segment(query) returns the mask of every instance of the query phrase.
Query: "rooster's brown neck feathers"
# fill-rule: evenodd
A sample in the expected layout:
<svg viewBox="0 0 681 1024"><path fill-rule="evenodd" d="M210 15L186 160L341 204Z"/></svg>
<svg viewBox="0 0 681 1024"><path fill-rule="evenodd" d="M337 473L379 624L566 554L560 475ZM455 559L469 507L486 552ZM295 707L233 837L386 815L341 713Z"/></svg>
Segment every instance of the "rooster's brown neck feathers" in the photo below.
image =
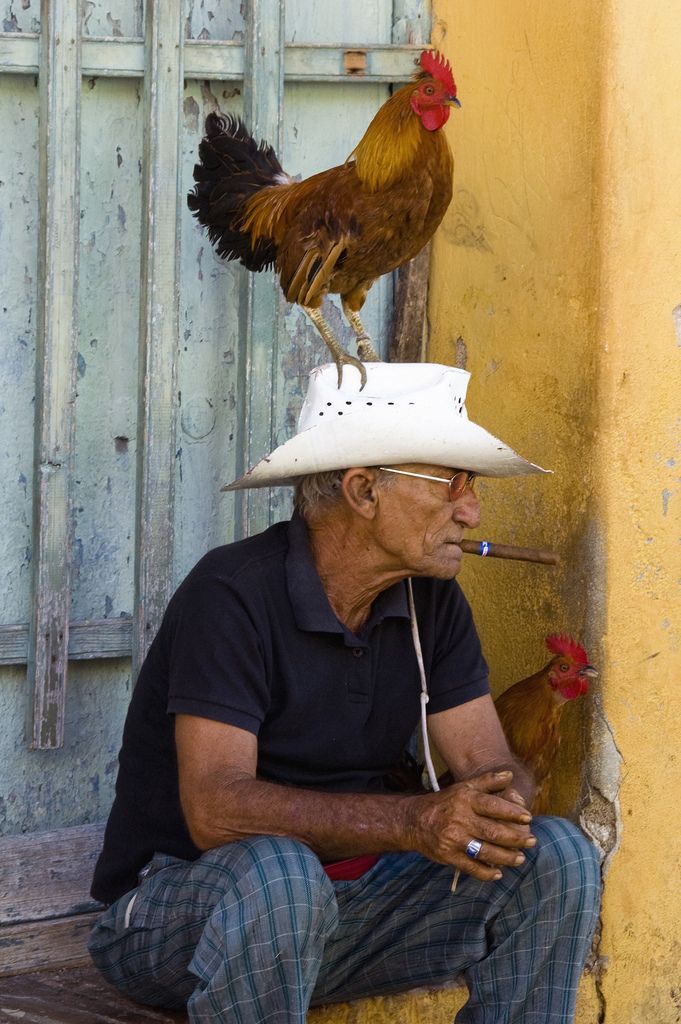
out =
<svg viewBox="0 0 681 1024"><path fill-rule="evenodd" d="M441 131L427 132L410 105L414 87L411 83L397 91L378 111L348 161L354 157L357 176L368 191L375 192L388 187L409 176L415 164L424 162L424 148L437 150L439 160L444 159L451 176L451 158L447 141Z"/></svg>

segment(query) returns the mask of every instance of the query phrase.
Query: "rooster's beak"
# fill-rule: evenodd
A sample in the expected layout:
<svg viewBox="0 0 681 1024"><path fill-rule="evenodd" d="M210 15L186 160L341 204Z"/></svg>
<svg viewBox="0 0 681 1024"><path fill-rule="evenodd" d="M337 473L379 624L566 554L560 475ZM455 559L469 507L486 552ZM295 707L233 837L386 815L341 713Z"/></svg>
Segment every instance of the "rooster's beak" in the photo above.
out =
<svg viewBox="0 0 681 1024"><path fill-rule="evenodd" d="M456 97L452 97L450 101L450 105L453 105L459 108L461 107L461 103L459 99Z"/></svg>
<svg viewBox="0 0 681 1024"><path fill-rule="evenodd" d="M581 669L578 674L581 676L585 676L589 678L593 678L598 677L599 674L596 668L591 665L587 665Z"/></svg>

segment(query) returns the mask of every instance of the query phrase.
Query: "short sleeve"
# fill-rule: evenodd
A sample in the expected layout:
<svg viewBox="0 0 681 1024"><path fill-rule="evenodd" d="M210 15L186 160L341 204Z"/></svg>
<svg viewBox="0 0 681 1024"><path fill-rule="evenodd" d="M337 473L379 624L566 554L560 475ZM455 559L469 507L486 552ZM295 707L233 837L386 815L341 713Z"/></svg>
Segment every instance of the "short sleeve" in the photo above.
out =
<svg viewBox="0 0 681 1024"><path fill-rule="evenodd" d="M269 706L270 699L261 641L252 615L227 581L212 576L195 578L176 595L170 631L168 712L192 714L233 725L257 734Z"/></svg>
<svg viewBox="0 0 681 1024"><path fill-rule="evenodd" d="M429 696L428 713L433 714L468 702L490 692L487 665L483 656L479 639L469 604L456 581L439 581L425 592L417 609L420 630L425 649Z"/></svg>

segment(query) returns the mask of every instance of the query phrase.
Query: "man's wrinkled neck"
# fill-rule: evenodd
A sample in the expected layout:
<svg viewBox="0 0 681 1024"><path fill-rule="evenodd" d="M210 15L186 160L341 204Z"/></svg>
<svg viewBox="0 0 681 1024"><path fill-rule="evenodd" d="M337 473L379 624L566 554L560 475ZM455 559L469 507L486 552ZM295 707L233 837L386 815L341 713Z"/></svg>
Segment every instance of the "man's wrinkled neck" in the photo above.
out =
<svg viewBox="0 0 681 1024"><path fill-rule="evenodd" d="M353 529L341 515L321 514L306 522L312 553L317 571L332 609L339 620L354 633L358 635L370 615L373 604L378 595L402 578L382 569L373 546L355 522Z"/></svg>

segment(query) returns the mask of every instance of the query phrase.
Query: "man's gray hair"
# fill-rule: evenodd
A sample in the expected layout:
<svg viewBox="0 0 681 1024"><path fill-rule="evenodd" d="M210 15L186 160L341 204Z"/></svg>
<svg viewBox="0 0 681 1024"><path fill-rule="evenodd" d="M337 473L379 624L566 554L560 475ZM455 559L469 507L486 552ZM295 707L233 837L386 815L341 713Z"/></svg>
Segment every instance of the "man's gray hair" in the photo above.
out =
<svg viewBox="0 0 681 1024"><path fill-rule="evenodd" d="M328 505L340 501L342 497L341 484L344 475L347 469L325 471L307 475L298 479L294 489L293 502L295 510L306 520L324 505ZM377 482L386 489L393 485L395 479L392 475L378 471L377 467L371 467L377 470Z"/></svg>

